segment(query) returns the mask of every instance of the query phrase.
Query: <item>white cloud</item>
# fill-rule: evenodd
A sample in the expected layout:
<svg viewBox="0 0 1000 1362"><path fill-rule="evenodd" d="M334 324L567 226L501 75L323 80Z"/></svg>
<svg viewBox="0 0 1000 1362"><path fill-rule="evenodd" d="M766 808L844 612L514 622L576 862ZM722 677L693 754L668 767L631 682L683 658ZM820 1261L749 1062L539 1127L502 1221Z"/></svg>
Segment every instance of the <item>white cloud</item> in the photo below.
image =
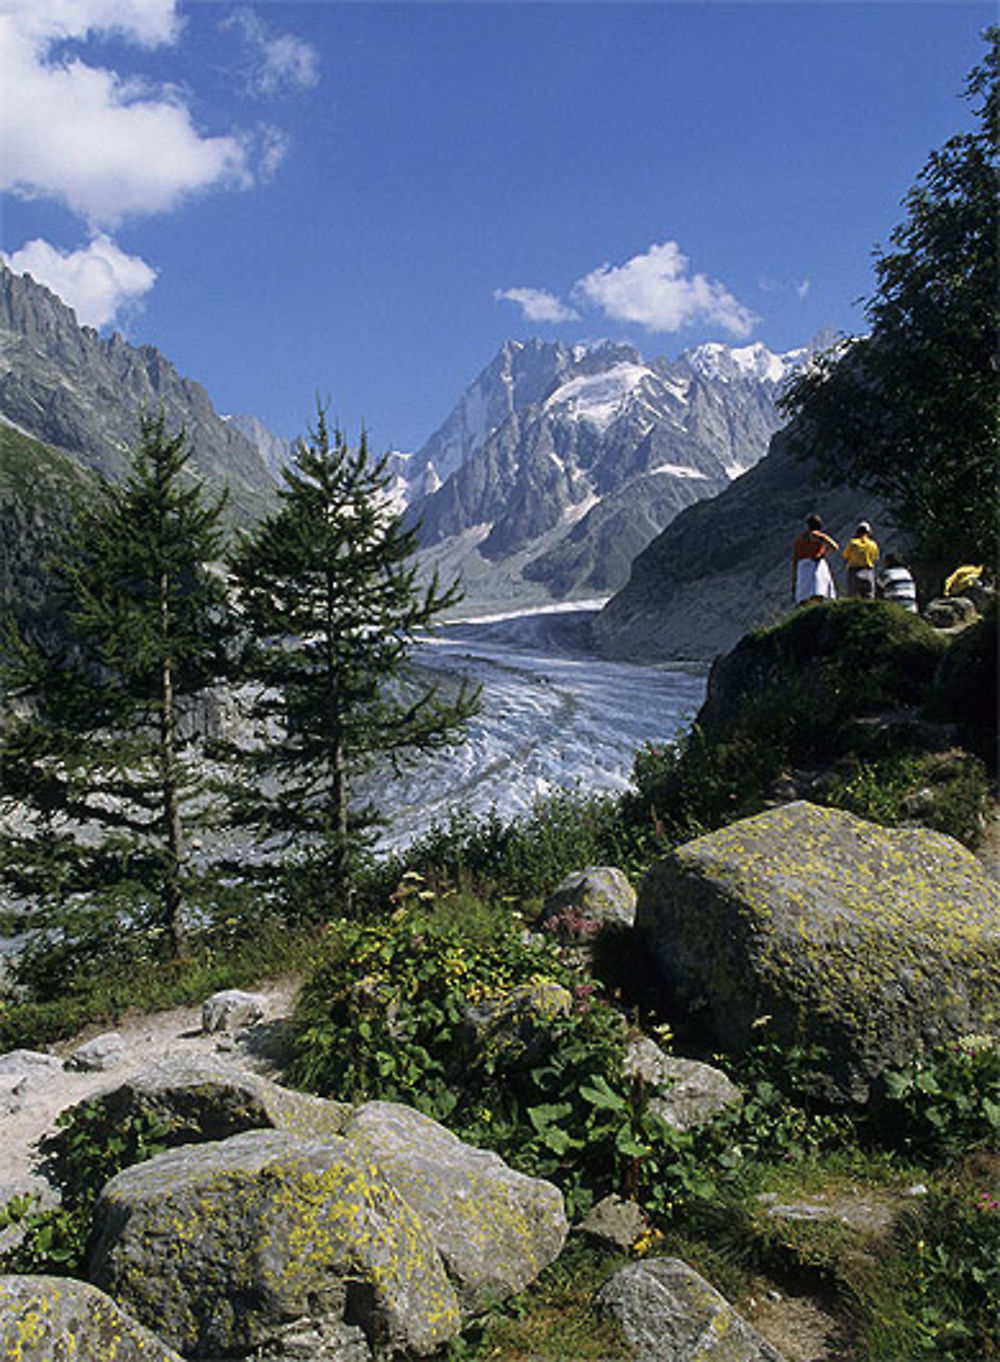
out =
<svg viewBox="0 0 1000 1362"><path fill-rule="evenodd" d="M89 32L114 32L145 46L153 46L176 39L180 24L175 0L0 0L0 22L11 21L19 32L32 41L46 43L59 40L85 38Z"/></svg>
<svg viewBox="0 0 1000 1362"><path fill-rule="evenodd" d="M703 275L689 273L689 262L675 241L652 245L645 254L634 257L621 266L602 265L578 281L572 293L576 302L598 306L610 319L639 324L654 332L675 332L695 322L716 324L737 337L749 336L758 317L738 301L722 284Z"/></svg>
<svg viewBox="0 0 1000 1362"><path fill-rule="evenodd" d="M802 280L796 287L797 294L800 300L804 300L807 296L811 288L811 279L807 277Z"/></svg>
<svg viewBox="0 0 1000 1362"><path fill-rule="evenodd" d="M236 29L242 34L250 52L250 67L247 73L247 86L252 93L265 96L272 95L287 87L310 88L319 82L319 55L312 45L291 34L272 34L255 10L248 6L241 6L220 26L224 29Z"/></svg>
<svg viewBox="0 0 1000 1362"><path fill-rule="evenodd" d="M510 301L521 307L524 317L531 322L558 323L578 319L579 314L573 309L564 304L558 297L544 290L532 288L513 288L505 290L496 290L493 297L497 300Z"/></svg>
<svg viewBox="0 0 1000 1362"><path fill-rule="evenodd" d="M84 248L64 253L41 239L33 240L3 259L16 274L29 273L38 282L48 287L75 311L80 323L97 327L109 324L124 306L135 303L151 289L156 279L156 271L139 257L127 255L108 236L98 235Z"/></svg>
<svg viewBox="0 0 1000 1362"><path fill-rule="evenodd" d="M0 82L6 91L0 114L4 153L0 187L26 197L52 198L64 203L94 228L113 228L127 217L173 210L191 193L219 185L245 187L254 182L255 168L246 138L238 136L204 136L195 126L188 108L175 88L147 86L53 48L58 41L112 33L148 47L176 40L180 27L174 0L0 0Z"/></svg>

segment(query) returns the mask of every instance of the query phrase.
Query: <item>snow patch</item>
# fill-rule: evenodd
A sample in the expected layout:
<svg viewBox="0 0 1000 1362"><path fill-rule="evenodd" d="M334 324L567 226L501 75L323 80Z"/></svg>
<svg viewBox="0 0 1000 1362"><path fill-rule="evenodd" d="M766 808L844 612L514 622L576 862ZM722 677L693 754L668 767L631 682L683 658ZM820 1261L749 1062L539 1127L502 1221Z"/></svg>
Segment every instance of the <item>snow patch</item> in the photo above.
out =
<svg viewBox="0 0 1000 1362"><path fill-rule="evenodd" d="M637 391L645 378L652 375L645 365L623 362L602 373L575 377L560 386L545 402L544 411L558 410L570 419L586 421L602 432L620 415L626 403Z"/></svg>
<svg viewBox="0 0 1000 1362"><path fill-rule="evenodd" d="M650 469L648 475L666 474L677 478L698 479L705 480L709 476L700 470L687 466L669 463L665 463Z"/></svg>

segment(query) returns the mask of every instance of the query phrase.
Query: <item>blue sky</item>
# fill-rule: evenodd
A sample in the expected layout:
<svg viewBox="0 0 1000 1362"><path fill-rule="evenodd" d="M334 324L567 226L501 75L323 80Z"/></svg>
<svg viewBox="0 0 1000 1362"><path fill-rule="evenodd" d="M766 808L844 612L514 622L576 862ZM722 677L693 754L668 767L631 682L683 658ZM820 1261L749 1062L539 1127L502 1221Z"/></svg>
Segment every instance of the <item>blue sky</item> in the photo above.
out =
<svg viewBox="0 0 1000 1362"><path fill-rule="evenodd" d="M363 421L376 448L417 449L507 338L628 339L646 355L672 355L705 339L792 349L825 327L856 333L865 325L857 300L872 289L871 253L903 217L900 202L931 150L974 121L961 93L996 7L983 2L809 3L805 0L608 3L392 3L280 0L249 4L176 0L0 0L0 249L10 265L47 283L93 325L157 347L186 375L204 383L218 411L251 411L279 434L294 435L309 423L318 392L352 438Z"/></svg>

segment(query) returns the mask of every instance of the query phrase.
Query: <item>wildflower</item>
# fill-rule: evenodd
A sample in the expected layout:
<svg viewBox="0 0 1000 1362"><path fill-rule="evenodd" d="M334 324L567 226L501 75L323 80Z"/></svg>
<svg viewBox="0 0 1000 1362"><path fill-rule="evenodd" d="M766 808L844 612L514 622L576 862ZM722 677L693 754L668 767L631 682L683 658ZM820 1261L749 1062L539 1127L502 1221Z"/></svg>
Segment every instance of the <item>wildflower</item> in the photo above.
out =
<svg viewBox="0 0 1000 1362"><path fill-rule="evenodd" d="M632 1244L633 1252L638 1256L643 1256L658 1245L664 1237L661 1230L654 1228L648 1228L641 1233Z"/></svg>

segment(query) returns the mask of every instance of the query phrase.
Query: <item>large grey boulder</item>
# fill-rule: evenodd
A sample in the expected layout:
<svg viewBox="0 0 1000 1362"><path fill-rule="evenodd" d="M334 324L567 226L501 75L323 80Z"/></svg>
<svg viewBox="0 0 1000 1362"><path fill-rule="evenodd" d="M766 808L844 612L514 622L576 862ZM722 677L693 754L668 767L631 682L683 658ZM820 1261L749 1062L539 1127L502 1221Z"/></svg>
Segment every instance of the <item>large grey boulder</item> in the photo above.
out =
<svg viewBox="0 0 1000 1362"><path fill-rule="evenodd" d="M413 1210L441 1256L466 1311L474 1312L523 1289L561 1252L568 1229L562 1195L551 1183L511 1170L498 1155L465 1144L438 1123L407 1106L372 1101L357 1109L343 1131L351 1146L376 1163L394 1189Z"/></svg>
<svg viewBox="0 0 1000 1362"><path fill-rule="evenodd" d="M647 1260L625 1266L605 1282L594 1299L596 1313L614 1319L620 1327L636 1362L783 1362L782 1355L748 1324L711 1285L680 1260L667 1258Z"/></svg>
<svg viewBox="0 0 1000 1362"><path fill-rule="evenodd" d="M646 1090L650 1109L676 1131L689 1131L708 1123L728 1108L741 1103L742 1095L739 1089L723 1072L705 1063L667 1054L648 1037L641 1036L627 1043L624 1067L627 1076L641 1080Z"/></svg>
<svg viewBox="0 0 1000 1362"><path fill-rule="evenodd" d="M635 929L662 976L672 1006L701 1013L725 1047L741 1051L753 1039L755 1021L767 1015L779 1040L816 1042L827 1050L821 1081L829 1096L866 1101L872 1079L884 1069L967 1032L990 1030L1000 1018L1000 887L963 846L945 835L923 829L878 827L845 812L794 802L687 843L651 869L640 888Z"/></svg>
<svg viewBox="0 0 1000 1362"><path fill-rule="evenodd" d="M13 1362L54 1362L58 1359L103 1360L118 1362L183 1362L179 1355L94 1286L74 1279L37 1275L0 1275L0 1356Z"/></svg>
<svg viewBox="0 0 1000 1362"><path fill-rule="evenodd" d="M121 1172L106 1185L96 1207L88 1276L189 1359L265 1353L290 1321L307 1318L336 1327L344 1323L359 1324L375 1348L428 1356L460 1331L459 1302L429 1232L369 1156L340 1137L309 1141L275 1130L247 1132L216 1143L178 1148Z"/></svg>
<svg viewBox="0 0 1000 1362"><path fill-rule="evenodd" d="M161 1142L171 1145L217 1140L248 1130L274 1128L310 1136L325 1136L339 1133L353 1108L348 1105L291 1090L215 1056L165 1061L143 1074L133 1076L88 1101L97 1105L109 1133L129 1119L140 1117L156 1122L162 1130ZM52 1142L58 1149L60 1136Z"/></svg>

